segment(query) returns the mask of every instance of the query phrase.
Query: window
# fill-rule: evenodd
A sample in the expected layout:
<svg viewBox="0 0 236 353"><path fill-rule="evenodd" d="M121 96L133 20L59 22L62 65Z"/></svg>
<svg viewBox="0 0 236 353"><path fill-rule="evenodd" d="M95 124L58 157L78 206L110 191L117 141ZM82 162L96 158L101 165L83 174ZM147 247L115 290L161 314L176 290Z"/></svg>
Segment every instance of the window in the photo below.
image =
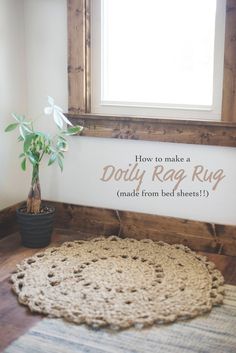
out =
<svg viewBox="0 0 236 353"><path fill-rule="evenodd" d="M206 120L221 120L223 73L225 12L226 4L224 0L174 0L170 1L156 0L92 0L91 5L91 94L92 112L102 114L120 114L167 118L178 118Z"/></svg>
<svg viewBox="0 0 236 353"><path fill-rule="evenodd" d="M236 147L236 95L235 84L236 80L235 53L235 25L236 21L235 0L226 0L217 1L216 6L216 13L225 13L224 73L223 84L222 115L221 121L214 121L212 117L203 121L202 117L198 120L193 118L189 120L191 109L184 109L188 116L178 119L162 119L155 115L149 118L146 116L133 116L127 109L132 107L126 107L125 113L119 113L112 109L111 112L95 113L91 108L91 92L95 89L91 87L91 65L91 26L91 4L93 9L100 0L67 0L68 22L68 113L68 117L74 123L78 123L84 125L83 135L96 137L134 139L139 140L171 142ZM223 36L224 28L222 34L219 26L215 25L216 32ZM101 61L98 56L96 60L101 72ZM217 73L221 70L219 64L219 71L214 61L214 69ZM216 41L214 47L215 48L219 47L218 41ZM95 21L99 21L99 16L96 16ZM223 11L218 11L221 5ZM145 7L148 2L144 1ZM118 3L123 0L117 0ZM94 84L94 76L92 79ZM212 101L214 103L214 95ZM222 22L224 15L221 19Z"/></svg>

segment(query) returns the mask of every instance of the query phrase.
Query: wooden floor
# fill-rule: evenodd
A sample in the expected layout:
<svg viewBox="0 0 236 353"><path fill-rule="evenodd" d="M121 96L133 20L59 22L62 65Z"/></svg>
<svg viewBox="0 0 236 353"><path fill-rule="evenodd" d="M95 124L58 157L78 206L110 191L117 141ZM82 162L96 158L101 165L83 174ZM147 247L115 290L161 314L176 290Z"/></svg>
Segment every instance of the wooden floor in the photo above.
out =
<svg viewBox="0 0 236 353"><path fill-rule="evenodd" d="M17 233L0 240L0 351L4 350L11 342L26 332L31 327L42 319L42 316L30 313L27 308L18 304L16 297L11 290L11 286L9 282L10 273L15 269L16 264L26 257L30 256L41 249L28 249L21 246L19 236ZM232 257L214 254L201 253L208 256L210 260L214 262L219 270L223 273L226 283L236 285L236 257ZM51 246L56 246L65 241L77 239L87 239L93 236L77 232L62 231L58 231L54 234Z"/></svg>

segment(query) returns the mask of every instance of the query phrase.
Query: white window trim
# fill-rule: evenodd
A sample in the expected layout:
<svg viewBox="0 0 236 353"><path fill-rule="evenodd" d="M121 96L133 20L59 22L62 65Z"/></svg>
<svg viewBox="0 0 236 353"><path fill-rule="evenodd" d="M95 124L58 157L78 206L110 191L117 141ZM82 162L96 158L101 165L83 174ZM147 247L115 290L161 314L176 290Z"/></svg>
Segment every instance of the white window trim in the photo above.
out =
<svg viewBox="0 0 236 353"><path fill-rule="evenodd" d="M217 0L216 15L216 27L215 38L218 38L215 42L215 53L221 53L214 56L213 91L213 103L212 107L198 106L196 107L184 105L179 106L175 105L161 106L160 104L156 105L152 105L144 103L140 104L129 102L111 102L101 101L101 94L102 86L101 79L102 75L101 30L101 10L103 0L91 0L91 107L92 113L99 114L136 116L154 118L183 119L194 120L217 121L221 121L221 113L223 90L224 48L225 26L226 0Z"/></svg>

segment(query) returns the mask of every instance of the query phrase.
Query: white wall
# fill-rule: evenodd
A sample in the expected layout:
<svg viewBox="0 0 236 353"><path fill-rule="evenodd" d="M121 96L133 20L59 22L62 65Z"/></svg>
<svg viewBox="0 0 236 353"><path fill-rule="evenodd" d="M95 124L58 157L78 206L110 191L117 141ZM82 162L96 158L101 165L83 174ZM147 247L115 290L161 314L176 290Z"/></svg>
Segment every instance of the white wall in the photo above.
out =
<svg viewBox="0 0 236 353"><path fill-rule="evenodd" d="M232 148L213 147L139 141L131 141L75 137L70 139L70 150L66 156L64 173L62 175L57 167L44 168L41 175L43 198L86 205L137 211L227 224L236 224L235 202L236 198L236 149ZM59 105L67 110L67 65L66 0L25 0L26 36L26 50L28 66L28 112L35 116L40 115L48 94L54 97ZM136 184L129 182L104 182L100 180L104 165L111 164L124 168L134 161L135 155L141 155L151 157L159 156L163 157L176 155L184 157L191 157L191 162L181 164L177 163L172 165L164 163L165 167L184 168L187 176L181 185L184 191L195 191L204 190L209 191L209 198L148 197L128 198L123 199L116 196L117 189L126 190L133 190ZM211 190L212 184L205 182L191 182L191 176L193 168L199 163L215 173L219 168L223 169L226 176L219 184L215 191ZM151 181L151 173L156 163L147 163L138 167L144 168L146 172L141 189L152 191L159 191L163 187L167 191L173 189L173 183L155 183ZM42 127L52 129L52 125L48 118L43 118Z"/></svg>
<svg viewBox="0 0 236 353"><path fill-rule="evenodd" d="M11 121L10 112L24 113L26 109L26 75L25 54L24 31L24 21L23 0L1 0L0 3L0 209L7 207L25 198L28 187L24 182L26 177L20 170L18 158L19 151L19 147L16 141L16 135L12 133L7 134L3 132L5 128Z"/></svg>

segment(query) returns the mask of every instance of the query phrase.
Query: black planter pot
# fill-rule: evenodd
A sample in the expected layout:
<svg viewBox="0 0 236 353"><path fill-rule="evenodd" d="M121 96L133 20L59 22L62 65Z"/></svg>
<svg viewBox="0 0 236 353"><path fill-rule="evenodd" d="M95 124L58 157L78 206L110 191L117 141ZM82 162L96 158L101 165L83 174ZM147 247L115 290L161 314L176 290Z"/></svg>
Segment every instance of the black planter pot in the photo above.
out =
<svg viewBox="0 0 236 353"><path fill-rule="evenodd" d="M34 214L30 214L23 212L21 208L16 211L17 215L17 219L18 223L23 246L31 248L38 248L45 247L50 244L53 230L54 216L55 212L55 208L51 208L48 212L44 213Z"/></svg>

